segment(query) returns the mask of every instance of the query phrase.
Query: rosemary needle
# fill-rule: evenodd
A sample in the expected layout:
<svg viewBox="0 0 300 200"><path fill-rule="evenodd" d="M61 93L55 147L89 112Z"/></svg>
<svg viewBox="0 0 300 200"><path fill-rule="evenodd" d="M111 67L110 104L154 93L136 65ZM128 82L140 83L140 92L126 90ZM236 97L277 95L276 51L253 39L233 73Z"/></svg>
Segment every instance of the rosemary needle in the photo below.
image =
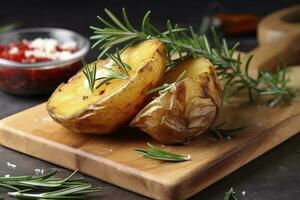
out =
<svg viewBox="0 0 300 200"><path fill-rule="evenodd" d="M105 54L114 62L113 66L118 66L114 68L112 67L107 68L103 67L103 69L107 70L108 73L105 75L100 77L96 77L96 62L93 66L91 70L89 68L85 60L82 60L82 64L84 65L83 72L88 82L90 91L93 92L94 88L99 88L100 87L106 83L112 80L118 79L121 80L125 80L129 78L130 77L129 72L130 69L131 71L131 67L127 64L122 61L120 54L120 53L117 49L116 54L117 55L109 54ZM96 87L95 87L96 81L100 81Z"/></svg>
<svg viewBox="0 0 300 200"><path fill-rule="evenodd" d="M231 186L230 190L225 193L225 195L224 200L238 200L238 199L232 187Z"/></svg>
<svg viewBox="0 0 300 200"><path fill-rule="evenodd" d="M91 185L77 185L66 188L65 188L58 190L49 192L37 193L25 193L28 191L23 191L9 192L8 194L11 196L13 196L20 199L85 199L85 194L94 192L98 192L101 190L94 189L90 189L91 187Z"/></svg>
<svg viewBox="0 0 300 200"><path fill-rule="evenodd" d="M170 21L167 21L166 31L160 32L150 21L150 10L143 17L140 29L134 28L130 23L125 9L123 7L123 20L119 20L111 11L105 9L108 20L98 16L98 18L103 26L102 28L94 27L89 27L94 31L94 35L90 39L95 41L93 47L99 46L101 52L100 57L109 50L117 46L122 46L122 50L126 48L144 41L148 39L155 38L159 39L166 44L167 52L167 71L173 68L185 59L199 55L210 60L214 65L218 74L219 79L225 82L223 89L225 100L243 90L247 90L249 99L252 103L255 96L268 96L272 98L268 105L275 106L281 102L289 103L294 96L294 91L286 85L289 80L286 74L286 68L282 64L278 66L278 70L273 73L264 71L260 71L258 77L254 78L248 75L253 55L249 57L245 63L241 63L241 55L235 58L234 53L239 45L238 43L230 49L225 39L219 39L215 30L212 28L212 42L209 42L208 36L204 34L196 34L192 27L186 28L182 28L177 25L172 25ZM178 54L179 58L175 60L171 58L174 54ZM164 85L160 87L164 90L168 85Z"/></svg>
<svg viewBox="0 0 300 200"><path fill-rule="evenodd" d="M179 162L191 160L191 156L189 155L185 156L169 152L161 149L149 143L146 144L150 147L149 148L148 150L140 148L138 148L134 149L134 150L142 155L146 158L158 160L173 162Z"/></svg>
<svg viewBox="0 0 300 200"><path fill-rule="evenodd" d="M214 136L219 139L230 139L235 136L236 136L236 132L243 129L244 127L233 128L231 129L225 129L221 127L228 123L226 122L224 122L220 124L212 127L207 131Z"/></svg>
<svg viewBox="0 0 300 200"><path fill-rule="evenodd" d="M160 96L163 92L164 93L168 91L179 82L183 79L185 74L186 74L186 71L184 71L176 78L178 79L174 80L176 81L170 84L166 83L161 86L160 86L149 91L148 94L153 94L151 93L159 92Z"/></svg>
<svg viewBox="0 0 300 200"><path fill-rule="evenodd" d="M94 63L91 70L90 70L88 65L86 61L83 59L82 58L83 71L84 75L85 75L88 82L89 88L91 92L94 90L95 80L96 82L96 63Z"/></svg>
<svg viewBox="0 0 300 200"><path fill-rule="evenodd" d="M98 192L101 190L96 188L92 188L91 185L84 181L84 179L80 178L75 179L74 176L77 172L77 169L71 174L65 178L52 178L57 173L56 169L46 174L41 176L20 176L4 177L0 177L0 187L8 189L14 191L8 193L9 195L19 199L85 199L85 194L90 193Z"/></svg>

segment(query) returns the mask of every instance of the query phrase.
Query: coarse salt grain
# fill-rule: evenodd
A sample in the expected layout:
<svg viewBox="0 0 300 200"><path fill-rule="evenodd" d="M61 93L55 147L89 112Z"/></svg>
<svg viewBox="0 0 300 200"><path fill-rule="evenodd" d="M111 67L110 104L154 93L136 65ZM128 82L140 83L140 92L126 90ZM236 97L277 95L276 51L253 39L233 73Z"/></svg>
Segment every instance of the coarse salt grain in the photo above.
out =
<svg viewBox="0 0 300 200"><path fill-rule="evenodd" d="M28 42L30 48L33 48L30 50L26 50L25 52L25 56L28 57L32 57L30 56L41 58L45 58L53 60L65 60L70 58L72 54L73 53L67 50L74 50L76 47L76 42L72 41L70 41L66 42L59 46L58 45L58 41L54 39L48 38L36 38L36 39L30 42ZM59 47L61 48L65 51L58 51L57 49Z"/></svg>
<svg viewBox="0 0 300 200"><path fill-rule="evenodd" d="M72 41L67 41L65 42L61 45L60 46L61 49L75 49L76 47L76 42Z"/></svg>
<svg viewBox="0 0 300 200"><path fill-rule="evenodd" d="M9 162L7 162L7 166L14 168L16 168L16 165Z"/></svg>
<svg viewBox="0 0 300 200"><path fill-rule="evenodd" d="M48 122L52 121L52 118L48 117L44 117L46 118L42 118L43 123L44 122Z"/></svg>
<svg viewBox="0 0 300 200"><path fill-rule="evenodd" d="M35 39L29 43L29 47L32 48L38 49L47 53L51 53L56 52L56 48L58 45L58 41L54 39L50 38L37 38Z"/></svg>
<svg viewBox="0 0 300 200"><path fill-rule="evenodd" d="M12 54L17 54L19 52L19 48L17 47L13 47L9 50L9 54L14 55Z"/></svg>
<svg viewBox="0 0 300 200"><path fill-rule="evenodd" d="M189 153L186 157L186 160L191 160L191 158L192 158L190 154Z"/></svg>
<svg viewBox="0 0 300 200"><path fill-rule="evenodd" d="M43 174L44 173L44 169L37 169L39 168L35 169L35 173L38 174Z"/></svg>

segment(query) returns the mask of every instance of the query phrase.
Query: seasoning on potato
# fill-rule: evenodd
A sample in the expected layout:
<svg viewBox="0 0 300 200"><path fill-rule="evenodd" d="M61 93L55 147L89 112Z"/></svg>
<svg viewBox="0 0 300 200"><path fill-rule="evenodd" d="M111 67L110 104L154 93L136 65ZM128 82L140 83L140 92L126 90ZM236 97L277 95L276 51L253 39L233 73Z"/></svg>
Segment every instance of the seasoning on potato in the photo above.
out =
<svg viewBox="0 0 300 200"><path fill-rule="evenodd" d="M130 121L143 107L147 98L148 91L157 86L162 79L165 69L166 56L164 44L160 41L155 39L151 39L132 47L127 48L121 55L122 61L131 68L128 71L128 78L123 80L119 79L107 81L99 87L94 89L91 93L90 87L83 71L79 72L66 83L61 84L52 95L48 101L47 106L47 110L53 119L62 125L76 132L99 134L106 134L111 133L117 129L122 125ZM96 65L96 79L101 83L101 78L107 75L108 68L117 71L121 69L109 58L105 60L99 60L89 65L89 69Z"/></svg>
<svg viewBox="0 0 300 200"><path fill-rule="evenodd" d="M171 144L183 142L192 137L200 134L206 131L215 121L222 103L222 91L213 66L208 60L198 56L197 58L186 60L174 69L164 76L164 83L173 83L184 70L185 72L183 79L175 84L167 91L158 96L141 110L132 121L130 125L133 127L137 127L151 136L160 142L166 144Z"/></svg>

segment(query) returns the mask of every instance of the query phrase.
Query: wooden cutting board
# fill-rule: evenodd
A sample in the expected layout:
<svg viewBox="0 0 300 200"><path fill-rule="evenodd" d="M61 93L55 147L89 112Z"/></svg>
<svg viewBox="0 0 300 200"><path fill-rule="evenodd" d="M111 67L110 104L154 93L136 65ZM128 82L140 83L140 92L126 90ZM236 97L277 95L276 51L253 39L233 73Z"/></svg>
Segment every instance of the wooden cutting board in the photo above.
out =
<svg viewBox="0 0 300 200"><path fill-rule="evenodd" d="M143 158L132 150L137 147L146 148L146 142L156 144L152 139L135 129L123 129L111 136L97 136L74 133L54 122L47 113L43 104L13 115L0 121L0 143L5 146L64 167L71 169L79 169L81 172L127 189L155 199L162 199L171 200L188 198L277 145L294 135L300 131L300 100L296 98L291 105L284 105L274 108L248 104L246 99L238 98L232 100L222 109L219 122L228 121L231 128L245 126L238 136L228 140L219 140L210 135L205 134L185 146L167 146L162 148L182 154L192 154L192 160L180 163L170 163L147 159ZM300 68L292 68L292 85L300 85Z"/></svg>
<svg viewBox="0 0 300 200"><path fill-rule="evenodd" d="M83 173L103 180L135 192L157 199L175 200L188 198L277 145L296 134L300 131L300 99L295 99L291 105L284 105L274 108L249 104L247 98L232 98L222 109L218 123L228 121L228 126L232 128L244 126L245 128L239 132L239 136L228 140L218 140L207 134L203 134L186 146L167 146L162 148L182 154L191 154L193 160L180 163L170 163L147 159L143 158L132 149L139 147L146 148L146 142L157 144L152 139L135 129L122 129L113 135L107 136L97 136L74 133L55 123L48 115L43 104L13 115L0 121L0 143L5 146L70 169L78 169ZM289 65L299 61L300 45L300 23L290 23L294 21L289 16L300 12L300 6L295 7L283 10L267 17L261 22L258 31L260 46L253 51L254 57L252 68L258 69L267 65L272 66L281 55ZM291 85L300 87L300 68L292 68L291 73Z"/></svg>

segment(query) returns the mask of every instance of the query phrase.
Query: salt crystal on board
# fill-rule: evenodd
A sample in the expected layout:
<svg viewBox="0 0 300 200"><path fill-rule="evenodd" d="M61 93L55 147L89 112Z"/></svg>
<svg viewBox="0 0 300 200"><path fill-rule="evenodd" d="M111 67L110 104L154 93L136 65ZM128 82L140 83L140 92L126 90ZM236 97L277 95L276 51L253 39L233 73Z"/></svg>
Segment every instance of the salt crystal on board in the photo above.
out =
<svg viewBox="0 0 300 200"><path fill-rule="evenodd" d="M39 174L43 174L44 173L44 169L37 169L39 168L35 169L35 173L38 175Z"/></svg>
<svg viewBox="0 0 300 200"><path fill-rule="evenodd" d="M187 160L191 160L192 158L190 154L188 154L185 159Z"/></svg>
<svg viewBox="0 0 300 200"><path fill-rule="evenodd" d="M43 123L44 122L48 122L52 121L52 118L48 117L44 117L46 118L42 118Z"/></svg>
<svg viewBox="0 0 300 200"><path fill-rule="evenodd" d="M7 162L7 166L14 168L16 168L16 165L9 162Z"/></svg>

